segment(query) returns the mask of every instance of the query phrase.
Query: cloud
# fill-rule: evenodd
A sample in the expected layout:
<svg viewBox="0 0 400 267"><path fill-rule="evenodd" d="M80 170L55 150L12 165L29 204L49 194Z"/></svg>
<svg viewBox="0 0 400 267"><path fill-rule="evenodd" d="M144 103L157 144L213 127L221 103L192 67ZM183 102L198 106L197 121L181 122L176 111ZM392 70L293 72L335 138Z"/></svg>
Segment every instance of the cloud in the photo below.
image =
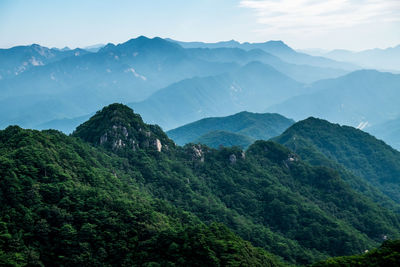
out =
<svg viewBox="0 0 400 267"><path fill-rule="evenodd" d="M302 0L241 0L239 6L250 9L255 11L258 23L264 27L255 31L271 33L290 32L303 33L321 31L326 31L343 28L346 28L369 23L380 23L387 22L391 23L400 21L400 0Z"/></svg>

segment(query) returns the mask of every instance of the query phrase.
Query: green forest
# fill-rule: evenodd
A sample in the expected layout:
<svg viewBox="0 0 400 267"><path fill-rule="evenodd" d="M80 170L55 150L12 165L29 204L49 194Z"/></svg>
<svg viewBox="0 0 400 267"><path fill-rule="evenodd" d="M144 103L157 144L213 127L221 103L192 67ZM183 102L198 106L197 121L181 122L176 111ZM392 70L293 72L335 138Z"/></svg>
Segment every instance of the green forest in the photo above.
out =
<svg viewBox="0 0 400 267"><path fill-rule="evenodd" d="M365 261L374 266L396 266L400 259L400 251L397 239L400 239L400 217L395 196L383 187L374 187L365 181L365 190L355 187L356 180L364 181L369 177L366 173L357 175L355 170L337 158L328 157L329 164L317 164L294 150L273 141L257 141L244 150L238 147L211 148L205 145L190 143L182 147L175 144L158 126L145 124L140 116L122 104L113 104L104 108L68 136L56 130L35 131L11 126L0 132L0 265L5 266L269 266L313 265L318 266L364 266ZM371 176L373 181L379 186L379 181Z"/></svg>

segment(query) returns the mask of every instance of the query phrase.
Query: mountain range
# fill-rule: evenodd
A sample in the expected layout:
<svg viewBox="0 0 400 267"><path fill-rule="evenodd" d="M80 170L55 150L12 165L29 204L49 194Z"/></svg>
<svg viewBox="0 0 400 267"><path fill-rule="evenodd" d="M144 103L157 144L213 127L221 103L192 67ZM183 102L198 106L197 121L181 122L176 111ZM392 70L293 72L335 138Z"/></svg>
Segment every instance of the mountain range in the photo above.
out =
<svg viewBox="0 0 400 267"><path fill-rule="evenodd" d="M400 45L395 46L384 49L377 48L360 51L352 51L341 49L337 49L330 51L324 51L315 53L311 52L313 54L324 57L340 61L352 62L353 63L366 68L372 68L389 71L394 71L398 73L400 70L400 65L398 59L400 56Z"/></svg>
<svg viewBox="0 0 400 267"><path fill-rule="evenodd" d="M386 204L352 188L339 171L329 167L313 165L291 150L273 141L257 141L244 151L239 148L223 148L216 150L200 144L176 146L158 126L145 124L140 116L124 105L112 104L97 112L68 136L54 130L40 131L22 129L17 126L10 126L0 132L0 199L2 203L0 210L1 239L0 246L0 262L8 264L63 265L157 265L224 265L277 266L315 263L328 257L356 254L377 247L383 240L400 238L400 216ZM292 125L286 132L309 132L309 125L313 129L321 122L311 120ZM341 136L343 129L329 126L317 129L319 133ZM378 143L372 137L358 140L360 146L375 147ZM360 150L359 157L386 166L386 161L380 161L381 154L371 159ZM348 144L337 137L326 149L334 145L347 149ZM382 143L379 148L397 155ZM398 259L393 255L382 260L391 261ZM400 161L392 161L396 169ZM377 182L390 181L385 177ZM394 177L391 183L398 183Z"/></svg>
<svg viewBox="0 0 400 267"><path fill-rule="evenodd" d="M278 103L293 95L299 95L306 89L302 84L277 71L270 66L257 62L252 62L231 73L209 77L188 79L174 84L166 88L160 90L142 102L134 103L130 103L129 106L142 115L145 121L158 124L165 129L175 128L182 125L205 117L230 115L241 111L260 112L264 110L266 106L272 105Z"/></svg>
<svg viewBox="0 0 400 267"><path fill-rule="evenodd" d="M192 42L185 42L177 41L170 39L166 39L179 44L185 48L221 48L225 47L232 48L238 48L246 50L259 49L263 50L266 52L277 56L283 60L290 63L308 65L318 67L340 69L350 70L354 70L358 68L357 65L346 63L346 61L342 62L337 61L318 56L311 56L304 53L298 52L291 48L281 41L269 41L262 43L251 43L247 42L243 43L240 43L234 40L223 42L214 43Z"/></svg>
<svg viewBox="0 0 400 267"><path fill-rule="evenodd" d="M344 64L325 59L333 64L309 64L311 56L305 61L284 60L282 54L289 54L294 57L308 57L298 53L281 42L271 42L270 44L246 46L240 48L224 47L214 49L204 48L185 48L175 42L159 38L150 39L142 36L118 45L111 44L96 46L87 50L81 49L51 49L37 45L23 46L0 50L0 100L1 106L0 127L5 128L9 123L39 129L46 125L54 128L59 127L64 120L67 125L79 117L88 116L104 105L114 102L128 103L142 101L158 91L185 80L223 75L236 75L244 66L256 61L270 66L279 72L300 83L310 83L322 79L339 77L356 68ZM70 127L60 126L64 129L71 131L77 124ZM246 83L247 87L253 86ZM220 114L210 114L215 116Z"/></svg>
<svg viewBox="0 0 400 267"><path fill-rule="evenodd" d="M394 99L399 99L400 95L400 75L389 73L380 72L373 70L359 70L335 79L322 80L312 84L308 89L311 93L293 97L277 105L269 107L264 111L271 112L276 112L288 117L298 120L304 119L310 116L321 118L331 121L364 129L364 128L385 122L387 120L394 119L400 115L400 110L397 103Z"/></svg>
<svg viewBox="0 0 400 267"><path fill-rule="evenodd" d="M281 41L270 41L262 43L241 43L234 41L216 43L186 42L157 38L150 39L142 36L120 44L95 45L86 49L48 48L37 45L21 46L0 50L0 128L13 124L38 129L54 128L69 133L98 109L113 102L126 103L142 115L146 122L159 124L163 129L168 130L206 117L227 116L241 111L260 112L275 112L299 121L312 116L378 133L381 138L396 147L395 134L391 134L391 127L384 127L400 116L397 107L398 75L370 70L362 70L356 65L319 56L313 56L296 51ZM396 48L379 51L396 59ZM372 59L369 66L379 68ZM365 61L371 57L365 56Z"/></svg>
<svg viewBox="0 0 400 267"><path fill-rule="evenodd" d="M280 41L253 43L231 41L214 43L188 42L141 36L120 44L101 44L83 48L47 48L36 44L0 50L0 193L0 266L354 266L400 266L400 110L398 102L400 98L399 47L358 52L341 51L319 52L318 56L297 51Z"/></svg>

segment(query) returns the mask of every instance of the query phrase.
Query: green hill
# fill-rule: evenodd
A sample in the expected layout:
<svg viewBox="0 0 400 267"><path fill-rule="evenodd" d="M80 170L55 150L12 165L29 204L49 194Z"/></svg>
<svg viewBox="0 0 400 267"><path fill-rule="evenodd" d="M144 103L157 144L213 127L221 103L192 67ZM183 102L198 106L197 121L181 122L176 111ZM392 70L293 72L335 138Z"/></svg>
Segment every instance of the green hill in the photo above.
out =
<svg viewBox="0 0 400 267"><path fill-rule="evenodd" d="M349 170L355 175L360 177L377 188L396 202L400 204L400 152L392 148L369 134L355 128L331 123L327 121L314 118L309 118L295 124L285 131L276 141L285 145L297 153L304 159L309 161L314 164L326 165L326 162L322 162L324 158L334 162L343 166ZM320 155L316 157L316 153L309 153L312 148Z"/></svg>
<svg viewBox="0 0 400 267"><path fill-rule="evenodd" d="M140 189L134 175L123 170L124 160L113 155L106 154L86 143L56 131L39 131L25 130L18 127L10 127L0 132L0 200L2 204L0 208L0 266L9 266L164 266L168 265L211 266L243 265L252 266L279 266L280 264L274 257L244 241L221 224L205 225L195 216L154 197Z"/></svg>
<svg viewBox="0 0 400 267"><path fill-rule="evenodd" d="M12 265L144 265L257 266L280 265L279 261L266 250L291 263L308 264L334 256L353 255L378 246L384 235L390 238L400 238L400 220L399 216L352 189L341 177L340 173L325 167L314 167L303 161L289 149L271 141L257 141L245 151L238 148L213 149L203 145L189 144L183 147L177 146L156 126L144 124L139 115L121 104L114 104L104 108L75 130L71 137L56 131L33 131L12 127L0 132L0 232L0 262Z"/></svg>
<svg viewBox="0 0 400 267"><path fill-rule="evenodd" d="M224 131L246 136L255 140L266 140L279 135L295 122L278 114L265 113L265 114L246 112L241 112L230 116L222 117L206 118L180 127L167 132L168 136L178 144L183 145L190 142L196 142L197 139L204 135L214 131Z"/></svg>

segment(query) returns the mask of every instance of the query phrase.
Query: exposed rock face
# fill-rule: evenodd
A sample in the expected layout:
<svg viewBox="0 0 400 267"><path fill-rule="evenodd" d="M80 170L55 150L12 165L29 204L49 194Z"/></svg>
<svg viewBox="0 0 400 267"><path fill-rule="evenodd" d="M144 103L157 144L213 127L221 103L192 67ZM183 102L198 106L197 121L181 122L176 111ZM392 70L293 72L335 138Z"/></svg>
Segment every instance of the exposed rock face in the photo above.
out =
<svg viewBox="0 0 400 267"><path fill-rule="evenodd" d="M237 160L237 158L235 154L231 154L229 157L229 160L231 164L235 164Z"/></svg>
<svg viewBox="0 0 400 267"><path fill-rule="evenodd" d="M158 139L157 138L154 142L154 144L158 152L161 152L162 148L162 145L160 140Z"/></svg>
<svg viewBox="0 0 400 267"><path fill-rule="evenodd" d="M121 104L111 104L95 114L90 120L79 126L77 128L73 135L82 138L82 139L95 145L100 145L115 152L119 150L124 150L137 151L143 149L147 149L156 150L161 153L162 149L166 151L174 147L173 143L166 135L161 128L156 125L145 124L139 115L134 113L132 109Z"/></svg>
<svg viewBox="0 0 400 267"><path fill-rule="evenodd" d="M283 164L288 168L290 168L290 164L294 164L293 163L298 161L299 159L297 155L293 153L289 153L291 154L288 154L287 159L283 161Z"/></svg>
<svg viewBox="0 0 400 267"><path fill-rule="evenodd" d="M192 159L195 160L200 160L200 162L204 162L204 153L202 149L201 145L193 145L192 148Z"/></svg>
<svg viewBox="0 0 400 267"><path fill-rule="evenodd" d="M100 137L100 145L101 145L106 142L107 142L107 133L106 133Z"/></svg>
<svg viewBox="0 0 400 267"><path fill-rule="evenodd" d="M114 141L113 145L113 149L117 149L121 148L125 146L125 143L120 139L118 139Z"/></svg>

